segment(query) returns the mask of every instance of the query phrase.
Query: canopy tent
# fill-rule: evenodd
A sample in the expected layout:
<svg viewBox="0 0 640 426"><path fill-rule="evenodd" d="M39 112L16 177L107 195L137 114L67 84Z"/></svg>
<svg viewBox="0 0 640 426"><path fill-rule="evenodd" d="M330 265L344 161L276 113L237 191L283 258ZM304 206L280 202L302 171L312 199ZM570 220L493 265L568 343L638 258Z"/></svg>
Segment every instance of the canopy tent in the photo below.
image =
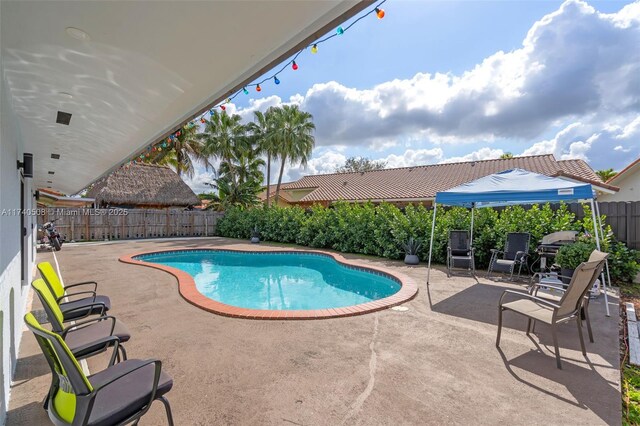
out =
<svg viewBox="0 0 640 426"><path fill-rule="evenodd" d="M473 230L474 208L493 207L520 204L530 204L565 201L587 201L591 203L591 207L597 248L600 249L600 236L602 236L602 224L596 216L597 205L594 206L595 195L591 184L575 182L560 178L547 176L520 169L512 169L484 177L458 186L446 191L436 193L434 204L432 226L429 250L427 285L429 284L437 205L462 206L472 209L471 224L471 244L473 240ZM603 283L607 316L609 316L609 309L605 281L603 276ZM609 274L607 264L607 275Z"/></svg>

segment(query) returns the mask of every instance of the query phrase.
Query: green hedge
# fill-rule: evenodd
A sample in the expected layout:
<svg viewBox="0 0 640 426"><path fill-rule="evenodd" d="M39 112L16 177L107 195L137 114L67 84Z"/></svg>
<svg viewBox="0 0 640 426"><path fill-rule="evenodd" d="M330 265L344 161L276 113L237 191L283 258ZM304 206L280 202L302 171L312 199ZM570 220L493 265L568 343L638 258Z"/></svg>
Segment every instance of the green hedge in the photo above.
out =
<svg viewBox="0 0 640 426"><path fill-rule="evenodd" d="M393 259L401 259L404 254L400 245L410 237L420 239L423 243L419 256L423 260L427 260L433 211L422 206L410 205L403 209L387 203L376 205L371 203L359 204L340 202L329 208L315 206L306 210L299 207L281 207L242 209L235 208L226 211L225 216L217 222L217 235L248 240L255 225L259 228L262 240L283 243L291 243L318 248L329 248L343 252L367 254ZM476 210L474 221L474 241L477 268L487 268L491 248L502 248L507 232L529 232L532 236L531 259L538 259L534 249L544 235L561 230L592 231L592 221L589 206L585 205L585 218L579 221L563 203L556 211L548 204L532 206L529 210L519 206L507 207L499 211L487 208ZM455 207L438 209L434 240L433 263L445 263L449 229L470 229L470 210L463 208ZM610 263L612 278L617 281L630 281L638 271L638 253L615 241L607 241L605 249L611 252Z"/></svg>

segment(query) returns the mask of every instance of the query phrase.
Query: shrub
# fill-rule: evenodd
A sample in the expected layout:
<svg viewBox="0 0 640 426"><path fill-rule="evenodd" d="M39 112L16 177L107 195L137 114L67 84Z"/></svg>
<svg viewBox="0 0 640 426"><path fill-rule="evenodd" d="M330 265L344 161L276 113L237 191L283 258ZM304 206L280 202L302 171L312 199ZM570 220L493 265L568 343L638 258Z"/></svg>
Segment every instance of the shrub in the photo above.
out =
<svg viewBox="0 0 640 426"><path fill-rule="evenodd" d="M583 241L577 241L577 242L563 246L559 250L554 262L558 264L565 269L575 269L582 263L587 261L590 255L596 247L594 243Z"/></svg>
<svg viewBox="0 0 640 426"><path fill-rule="evenodd" d="M253 229L257 226L263 240L284 243L293 243L316 248L333 249L344 252L368 254L393 259L400 259L405 255L401 245L411 237L423 241L418 254L421 259L428 260L433 211L421 205L409 205L402 210L388 202L377 205L370 203L359 204L339 202L328 208L317 205L305 210L299 207L246 208L229 208L217 223L217 235L248 240ZM487 268L492 247L503 249L507 232L528 232L532 235L530 247L530 262L539 259L535 252L538 243L544 235L561 230L571 230L593 232L591 212L588 205L583 206L585 215L582 220L577 220L564 203L554 210L548 203L526 209L521 206L511 206L499 209L482 208L476 209L474 215L473 242L477 268ZM471 220L470 210L459 207L438 207L432 257L433 263L445 263L448 240L448 231L454 229L469 229ZM630 249L608 236L601 249L610 253L609 262L612 281L631 281L640 268L638 252ZM592 251L595 241L592 236L590 241L585 241ZM610 228L606 227L604 235L610 235ZM585 247L575 244L575 250ZM560 255L557 260L559 264L564 255Z"/></svg>

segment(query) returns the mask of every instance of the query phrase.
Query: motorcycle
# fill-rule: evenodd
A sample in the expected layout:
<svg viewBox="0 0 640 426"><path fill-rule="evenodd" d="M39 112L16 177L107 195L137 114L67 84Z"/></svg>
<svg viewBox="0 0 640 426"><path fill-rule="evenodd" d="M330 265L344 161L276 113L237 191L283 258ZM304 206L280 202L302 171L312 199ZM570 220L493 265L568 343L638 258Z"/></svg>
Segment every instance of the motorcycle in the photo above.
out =
<svg viewBox="0 0 640 426"><path fill-rule="evenodd" d="M56 251L60 251L63 242L63 238L59 234L54 225L55 220L50 220L52 221L47 222L42 225L43 233L44 231L44 236L48 242L51 247Z"/></svg>

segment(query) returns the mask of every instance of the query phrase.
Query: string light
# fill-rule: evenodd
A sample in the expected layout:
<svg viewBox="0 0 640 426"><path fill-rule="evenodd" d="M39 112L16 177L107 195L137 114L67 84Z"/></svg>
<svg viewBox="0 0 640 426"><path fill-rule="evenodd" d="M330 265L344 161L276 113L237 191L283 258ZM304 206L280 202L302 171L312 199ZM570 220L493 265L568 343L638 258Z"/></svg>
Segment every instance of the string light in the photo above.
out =
<svg viewBox="0 0 640 426"><path fill-rule="evenodd" d="M357 23L371 14L375 14L378 20L385 18L386 12L380 7L388 0L382 0L372 9L360 16L344 27L339 25L335 32L304 47L295 54L292 58L273 74L269 76L265 76L262 80L248 84L243 87L219 104L214 106L200 115L199 119L202 124L206 124L205 114L209 112L213 117L215 108L219 107L223 111L227 110L224 103L228 104L232 102L241 92L245 95L249 95L248 87L255 87L257 92L263 91L261 85L272 79L275 84L279 86L280 82L277 75L281 73L290 65L294 72L300 68L295 60L309 47L312 54L318 53L318 45L323 43L337 36L341 36ZM147 149L147 154L143 153L133 161L127 164L140 161L151 156L151 150L160 151L164 148L170 149L175 138L181 135L180 129L167 137L166 142L151 145ZM198 117L196 117L182 127L185 130L195 128L197 124Z"/></svg>

